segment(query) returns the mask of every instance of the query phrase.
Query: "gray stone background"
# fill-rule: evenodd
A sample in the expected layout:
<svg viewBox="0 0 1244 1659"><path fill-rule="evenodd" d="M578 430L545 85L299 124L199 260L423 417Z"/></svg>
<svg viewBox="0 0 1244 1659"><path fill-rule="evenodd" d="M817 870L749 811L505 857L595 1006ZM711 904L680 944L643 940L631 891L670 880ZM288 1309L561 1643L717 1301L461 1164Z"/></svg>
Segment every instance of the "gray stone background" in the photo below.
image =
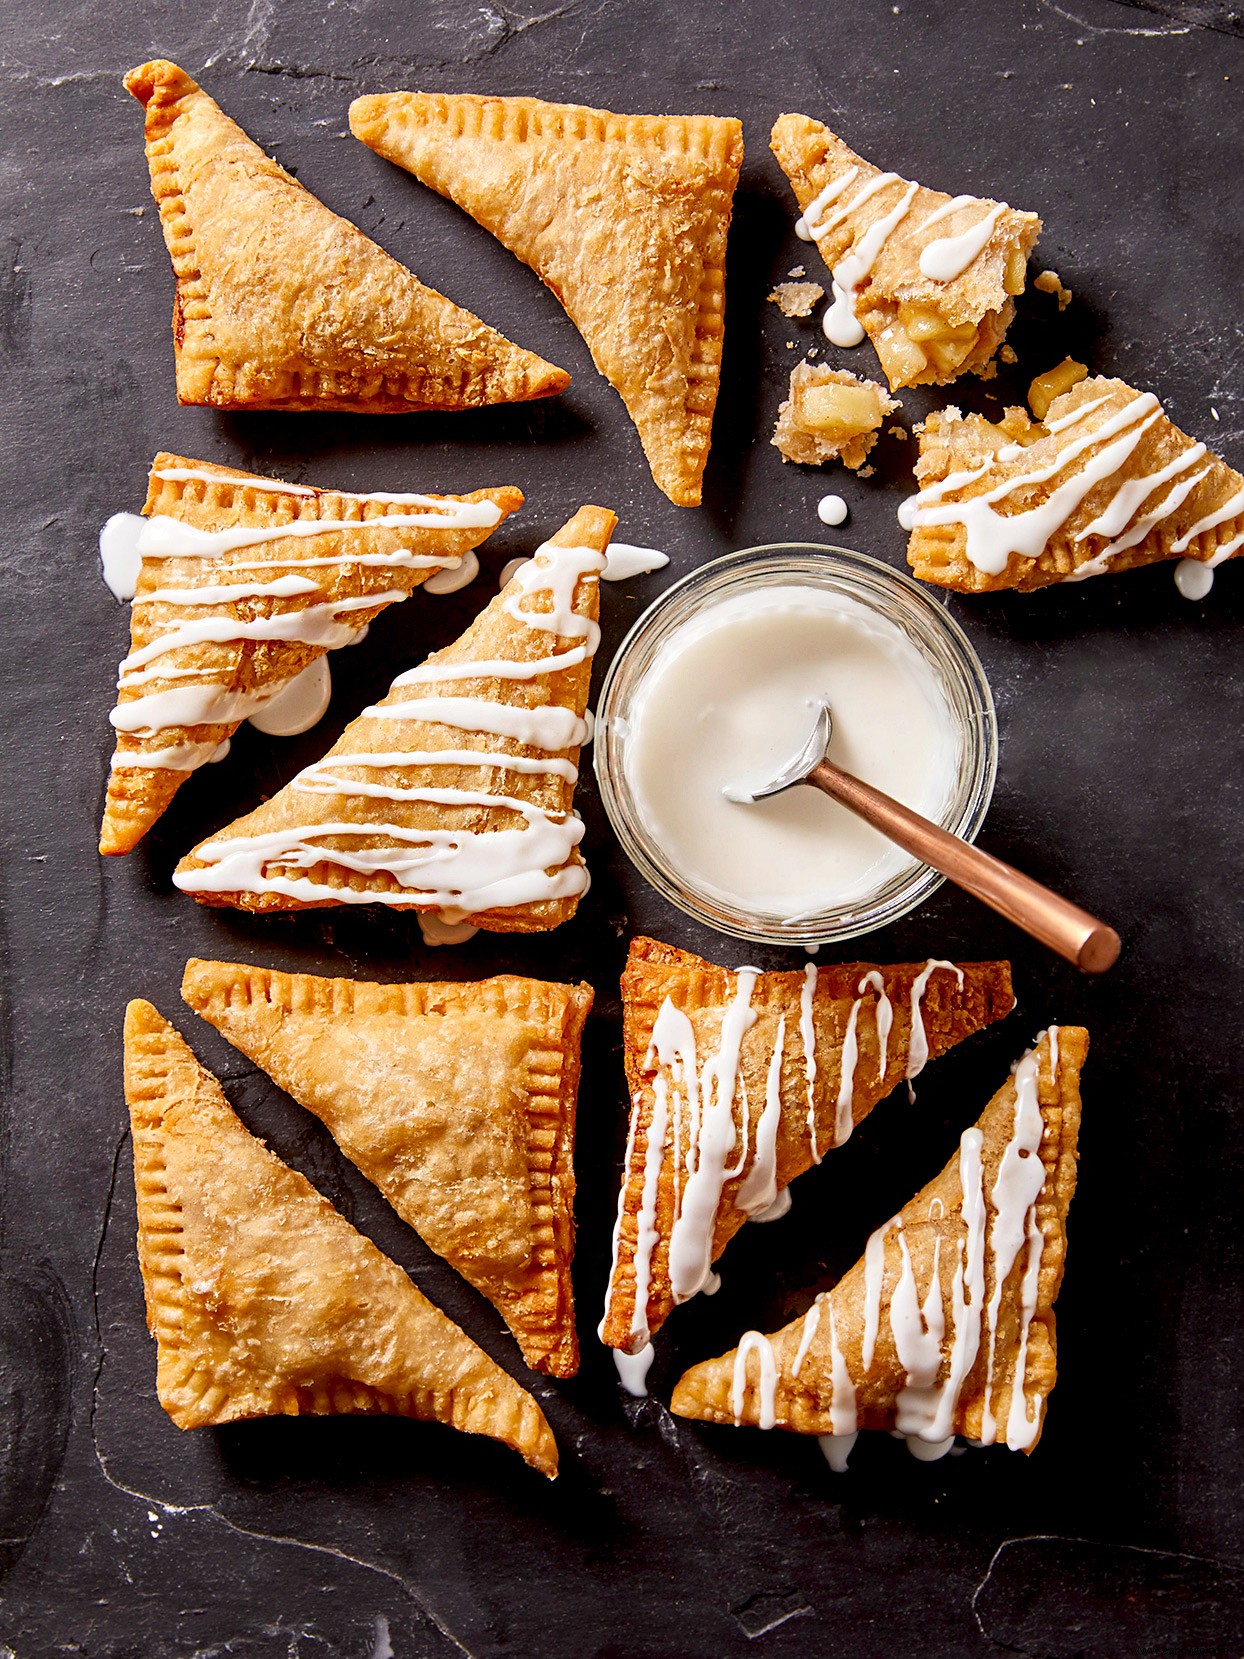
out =
<svg viewBox="0 0 1244 1659"><path fill-rule="evenodd" d="M649 1403L625 1402L595 1338L625 1121L616 984L628 934L643 929L733 963L744 949L692 927L648 892L614 849L589 777L580 791L596 883L574 923L543 939L485 939L432 957L409 919L317 913L273 923L198 909L168 885L179 853L289 777L400 670L462 629L511 555L529 550L586 499L616 507L624 540L667 548L675 575L727 550L773 539L825 539L814 504L831 487L852 507L842 540L899 566L913 447L884 437L871 481L785 468L767 440L788 369L816 333L763 303L772 283L816 254L794 239L791 196L766 146L771 120L786 108L824 118L870 158L942 189L1001 195L1044 216L1040 255L1075 291L1068 311L1030 291L1012 335L1021 363L994 382L955 387L960 404L992 411L1068 351L1161 395L1174 420L1244 466L1242 19L1236 6L1082 1L724 5L715 0L568 0L540 11L460 0L211 0L191 6L14 0L0 14L0 381L3 387L3 1068L0 1108L0 1652L18 1659L493 1655L691 1659L740 1655L1228 1655L1244 1649L1241 1578L1240 885L1242 572L1226 567L1207 603L1185 605L1163 568L1023 598L948 599L983 657L1000 705L1002 772L982 843L1078 896L1120 926L1127 951L1107 980L1089 984L953 891L859 948L874 960L1011 955L1020 1012L927 1072L914 1107L894 1098L796 1191L792 1215L731 1245L721 1295L683 1308L664 1332ZM392 1215L312 1122L179 1004L180 971L189 953L380 978L478 976L503 968L596 983L580 1111L578 1288L585 1365L570 1385L534 1384L562 1445L563 1477L550 1488L501 1448L409 1422L282 1421L182 1436L154 1403L154 1353L143 1324L119 1046L123 1002L145 994L183 1028L244 1115L509 1369L523 1369L498 1317ZM1059 1324L1062 1375L1034 1458L993 1450L922 1467L879 1436L835 1479L809 1441L677 1424L660 1404L683 1366L793 1316L857 1256L869 1231L939 1167L1033 1032L1055 1018L1091 1027L1081 1168ZM97 579L95 533L109 513L140 506L150 457L161 447L282 476L366 490L521 484L529 505L488 544L475 588L391 610L335 668L336 697L322 727L287 743L240 733L229 762L190 783L137 854L105 865L93 850L109 750L106 717L127 620ZM737 113L748 148L732 231L725 372L703 510L679 511L652 487L630 424L552 296L481 229L346 135L352 96L405 87L535 94L626 110ZM174 57L304 183L437 287L575 375L560 401L459 417L223 416L175 406L168 322L172 288L124 70L157 54ZM601 662L668 576L608 589ZM933 400L904 393L909 426ZM840 359L875 373L869 347Z"/></svg>

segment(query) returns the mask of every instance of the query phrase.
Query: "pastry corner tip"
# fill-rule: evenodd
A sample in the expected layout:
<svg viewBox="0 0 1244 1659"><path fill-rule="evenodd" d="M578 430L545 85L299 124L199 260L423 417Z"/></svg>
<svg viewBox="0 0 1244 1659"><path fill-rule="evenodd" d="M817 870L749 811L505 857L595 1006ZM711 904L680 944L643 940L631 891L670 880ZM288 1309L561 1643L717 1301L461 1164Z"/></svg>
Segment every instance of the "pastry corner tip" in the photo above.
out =
<svg viewBox="0 0 1244 1659"><path fill-rule="evenodd" d="M126 90L146 107L158 88L181 91L189 90L197 86L191 77L177 65L166 59L154 59L134 67L123 78L123 84Z"/></svg>

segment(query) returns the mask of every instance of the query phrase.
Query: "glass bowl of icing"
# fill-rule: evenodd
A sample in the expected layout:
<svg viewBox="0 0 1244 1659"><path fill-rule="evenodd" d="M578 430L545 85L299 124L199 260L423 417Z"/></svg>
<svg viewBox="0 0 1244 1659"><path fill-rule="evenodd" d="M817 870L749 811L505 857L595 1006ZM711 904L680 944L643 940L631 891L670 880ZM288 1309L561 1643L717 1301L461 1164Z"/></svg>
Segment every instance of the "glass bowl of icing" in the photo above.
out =
<svg viewBox="0 0 1244 1659"><path fill-rule="evenodd" d="M997 766L997 718L984 669L966 636L940 602L915 582L869 556L832 545L785 543L751 548L705 564L669 588L637 621L613 658L598 701L594 762L605 810L623 849L640 874L667 900L695 919L737 938L792 946L834 943L879 929L919 906L944 880L816 789L800 786L760 803L732 799L774 778L808 740L822 699L834 710L830 759L967 840L975 839L990 803Z"/></svg>

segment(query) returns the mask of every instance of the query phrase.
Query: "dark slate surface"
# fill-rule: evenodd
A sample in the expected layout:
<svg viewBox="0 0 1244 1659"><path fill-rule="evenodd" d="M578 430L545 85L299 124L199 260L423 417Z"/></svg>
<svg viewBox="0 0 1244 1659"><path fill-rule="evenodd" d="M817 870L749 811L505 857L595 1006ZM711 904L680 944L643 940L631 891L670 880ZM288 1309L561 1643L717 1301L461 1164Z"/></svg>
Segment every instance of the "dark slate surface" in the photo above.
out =
<svg viewBox="0 0 1244 1659"><path fill-rule="evenodd" d="M1041 255L1076 292L1068 312L1030 292L1014 334L1020 369L955 395L986 410L1069 350L1162 395L1173 418L1244 464L1239 8L1094 0L722 7L713 0L566 0L538 14L475 0L85 4L28 0L1 15L3 171L0 356L7 412L4 470L4 1098L0 1129L0 1648L6 1659L494 1655L704 1659L735 1655L1228 1655L1242 1650L1239 970L1243 573L1228 567L1207 604L1184 605L1164 568L1024 599L950 600L991 673L1002 721L1002 773L983 841L1107 914L1126 935L1126 956L1105 983L1086 983L952 891L860 949L876 958L1012 955L1021 1012L926 1073L915 1108L895 1098L798 1189L791 1217L732 1244L720 1296L685 1307L666 1328L650 1404L627 1404L595 1340L624 1126L616 981L628 931L641 928L735 963L742 948L695 930L646 892L613 848L590 781L581 791L596 882L576 921L553 936L426 954L411 921L351 913L269 923L201 910L169 889L170 867L191 841L272 790L416 656L451 639L490 591L500 561L532 546L587 498L619 509L624 539L669 548L675 573L735 546L820 534L813 506L826 487L849 498L847 542L902 565L895 513L913 452L890 437L870 482L786 468L766 442L785 373L816 325L785 322L763 296L807 250L765 139L773 116L790 107L827 119L869 156L938 187L1001 194L1045 216ZM120 1067L120 1012L131 994L152 997L220 1073L240 1111L516 1375L522 1368L497 1316L402 1226L310 1121L179 1004L176 985L190 952L335 973L472 977L503 968L596 982L581 1107L579 1289L585 1365L570 1385L535 1384L562 1444L564 1476L551 1488L500 1448L409 1422L281 1421L182 1436L154 1403L154 1355L143 1325ZM1037 1456L990 1451L921 1467L885 1438L859 1447L849 1476L832 1478L811 1442L676 1424L659 1404L682 1366L795 1315L947 1154L1034 1030L1052 1019L1085 1021L1094 1032L1068 1276L1059 1308L1062 1376ZM140 505L149 458L159 448L358 489L522 484L529 507L490 544L480 585L448 601L415 597L341 658L325 727L287 744L244 733L227 764L190 784L134 857L104 865L93 850L109 745L105 718L126 620L96 578L94 535L108 513ZM726 370L704 511L674 509L652 488L630 425L550 294L466 218L345 136L345 107L355 93L409 86L538 94L628 110L737 112L749 145L732 240ZM168 324L171 278L148 191L139 111L119 85L124 69L159 53L175 57L304 182L430 281L576 376L560 402L457 418L221 417L175 406ZM607 591L603 658L664 578Z"/></svg>

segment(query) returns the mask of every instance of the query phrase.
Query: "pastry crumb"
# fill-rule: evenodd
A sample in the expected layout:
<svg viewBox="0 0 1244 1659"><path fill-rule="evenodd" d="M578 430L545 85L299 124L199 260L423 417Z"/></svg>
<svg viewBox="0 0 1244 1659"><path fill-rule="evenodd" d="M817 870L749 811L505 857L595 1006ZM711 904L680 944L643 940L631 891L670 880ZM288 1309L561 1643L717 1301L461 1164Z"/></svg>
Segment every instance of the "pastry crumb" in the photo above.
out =
<svg viewBox="0 0 1244 1659"><path fill-rule="evenodd" d="M880 386L846 371L804 360L792 370L788 397L780 406L772 442L786 460L809 466L836 459L852 470L860 469L878 436L886 416L899 409L899 404Z"/></svg>
<svg viewBox="0 0 1244 1659"><path fill-rule="evenodd" d="M996 377L998 370L998 366L996 360L991 360L977 371L978 378L983 381L990 381Z"/></svg>
<svg viewBox="0 0 1244 1659"><path fill-rule="evenodd" d="M910 437L910 433L904 426L896 424L887 429L888 435L896 438L905 441Z"/></svg>
<svg viewBox="0 0 1244 1659"><path fill-rule="evenodd" d="M999 352L999 358L1005 364L1012 365L1018 361L1017 354L1013 347L1008 344L1003 344Z"/></svg>
<svg viewBox="0 0 1244 1659"><path fill-rule="evenodd" d="M1051 269L1040 272L1033 280L1033 287L1040 291L1056 295L1059 311L1063 311L1071 303L1073 296L1072 291L1064 286L1057 271Z"/></svg>
<svg viewBox="0 0 1244 1659"><path fill-rule="evenodd" d="M806 277L806 269L803 265L799 265L788 271L788 276L793 279L800 279Z"/></svg>
<svg viewBox="0 0 1244 1659"><path fill-rule="evenodd" d="M875 468L871 465L859 468L858 473L859 478L871 478L875 473Z"/></svg>
<svg viewBox="0 0 1244 1659"><path fill-rule="evenodd" d="M807 358L811 361L815 361L819 356L819 348L811 347L807 353Z"/></svg>
<svg viewBox="0 0 1244 1659"><path fill-rule="evenodd" d="M801 318L809 316L814 308L824 297L824 290L820 285L810 282L788 282L777 285L767 297L776 305L787 318Z"/></svg>

